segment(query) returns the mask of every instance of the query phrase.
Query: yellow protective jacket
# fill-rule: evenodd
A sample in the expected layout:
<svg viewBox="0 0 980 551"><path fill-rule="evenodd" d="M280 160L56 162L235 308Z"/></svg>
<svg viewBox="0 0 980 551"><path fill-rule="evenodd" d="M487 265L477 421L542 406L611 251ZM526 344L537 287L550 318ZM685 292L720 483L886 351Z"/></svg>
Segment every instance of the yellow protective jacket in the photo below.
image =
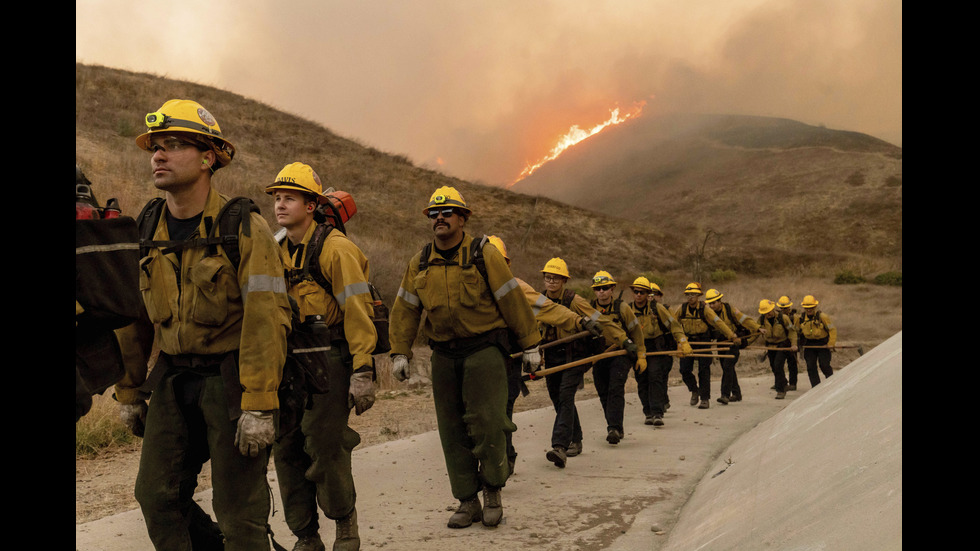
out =
<svg viewBox="0 0 980 551"><path fill-rule="evenodd" d="M637 307L635 303L631 303L630 307L636 317L639 321L643 334L643 340L654 339L660 336L664 333L660 326L661 322L673 336L678 345L682 343L686 343L688 339L681 325L665 306L654 301L649 301L642 307ZM659 316L659 322L655 319Z"/></svg>
<svg viewBox="0 0 980 551"><path fill-rule="evenodd" d="M595 321L599 321L602 327L604 337L611 342L621 342L627 338L622 329L612 324L608 320L604 323L600 318L600 313L590 305L589 301L575 293L567 308L563 303L561 294L555 298L548 297L544 292L542 296L556 304L570 310L578 315ZM546 341L556 340L570 336L581 331L579 327L567 328L544 319L537 318L540 333L545 336ZM549 328L555 328L549 333ZM564 293L564 287L561 292Z"/></svg>
<svg viewBox="0 0 980 551"><path fill-rule="evenodd" d="M511 272L502 254L489 242L482 248L487 274L486 280L476 266L469 261L474 238L464 233L463 239L453 258L447 262L432 246L425 270L419 271L420 251L413 256L404 275L390 314L389 330L392 355L400 354L412 358L411 346L417 335L423 311L426 313L423 330L426 337L435 342L446 342L460 338L476 337L492 330L510 328L522 349L527 349L539 343L541 338L536 328L534 316L521 288Z"/></svg>
<svg viewBox="0 0 980 551"><path fill-rule="evenodd" d="M599 320L603 325L607 346L615 343L622 347L623 342L630 338L637 345L639 360L645 365L646 353L643 330L638 320L629 305L622 301L614 300L608 305L604 307L594 300L589 303L601 314ZM609 338L610 333L614 335L613 340ZM618 305L618 310L614 308Z"/></svg>
<svg viewBox="0 0 980 551"><path fill-rule="evenodd" d="M763 315L759 324L761 328L767 330L764 339L765 343L771 345L782 343L789 340L792 346L797 346L797 331L790 316L778 312L772 317ZM749 343L754 342L758 336L754 336L749 338Z"/></svg>
<svg viewBox="0 0 980 551"><path fill-rule="evenodd" d="M754 333L758 332L760 325L752 318L742 313L736 308L729 303L722 303L721 312L717 314L721 320L732 334L730 338L726 333L726 338L732 340L735 335L736 324ZM751 342L752 337L749 337L745 342ZM731 316L728 315L730 310ZM711 310L708 306L707 310Z"/></svg>
<svg viewBox="0 0 980 551"><path fill-rule="evenodd" d="M835 346L837 337L837 330L828 315L820 311L816 311L813 315L807 315L805 310L799 314L797 326L801 336L808 340L816 340L828 338L827 345L831 347Z"/></svg>
<svg viewBox="0 0 980 551"><path fill-rule="evenodd" d="M686 302L680 304L674 311L674 316L681 324L686 335L701 335L709 332L710 326L723 334L729 340L734 341L736 336L730 327L722 321L720 317L709 307L703 301L699 301L698 307L692 308Z"/></svg>
<svg viewBox="0 0 980 551"><path fill-rule="evenodd" d="M562 305L551 300L520 278L515 278L520 286L530 306L535 319L538 323L553 326L569 334L579 333L583 330L579 322L583 316ZM597 312L594 318L598 318Z"/></svg>
<svg viewBox="0 0 980 551"><path fill-rule="evenodd" d="M289 284L288 292L296 301L299 308L301 321L311 316L320 315L327 326L343 323L344 334L353 358L353 371L364 367L373 368L372 354L377 340L377 333L371 318L373 314L373 300L368 282L369 278L369 264L365 254L342 232L333 227L324 238L322 249L318 259L320 272L332 288L330 293L311 278ZM314 222L310 224L301 242L302 247L297 247L293 255L289 255L288 238L279 247L285 270L303 269L305 265L306 250L318 224Z"/></svg>
<svg viewBox="0 0 980 551"><path fill-rule="evenodd" d="M217 256L206 256L207 247L185 248L179 260L175 253L163 254L162 249L154 246L140 262L140 283L147 319L117 331L126 367L126 376L116 386L116 399L122 403L133 403L146 397L137 388L146 380L148 359L155 340L161 352L171 355L190 354L213 355L239 351L239 377L242 391L241 410L270 410L278 408L277 392L286 355L286 336L290 328L290 311L278 248L267 222L257 213L250 213L251 236L246 236L239 230L240 265L234 267L222 248ZM205 235L205 219L214 220L228 197L211 188L196 237ZM164 208L157 223L153 241L169 240Z"/></svg>

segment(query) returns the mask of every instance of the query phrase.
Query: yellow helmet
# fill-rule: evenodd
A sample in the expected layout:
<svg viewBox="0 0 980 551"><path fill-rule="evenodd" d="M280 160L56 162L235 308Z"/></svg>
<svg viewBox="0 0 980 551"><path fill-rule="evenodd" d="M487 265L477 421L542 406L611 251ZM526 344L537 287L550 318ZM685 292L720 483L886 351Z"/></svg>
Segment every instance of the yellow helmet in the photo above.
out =
<svg viewBox="0 0 980 551"><path fill-rule="evenodd" d="M715 289L709 289L705 295L705 303L710 303L720 299L724 296L724 295Z"/></svg>
<svg viewBox="0 0 980 551"><path fill-rule="evenodd" d="M320 198L322 191L322 186L321 181L318 175L310 166L300 162L294 162L284 167L278 174L275 179L274 183L265 188L265 192L271 195L277 190L292 190L314 195Z"/></svg>
<svg viewBox="0 0 980 551"><path fill-rule="evenodd" d="M494 235L488 236L488 241L496 247L504 257L507 262L510 263L510 258L507 253L505 245L502 239Z"/></svg>
<svg viewBox="0 0 980 551"><path fill-rule="evenodd" d="M647 291L652 291L651 282L645 277L641 276L637 277L631 285L631 288L634 288Z"/></svg>
<svg viewBox="0 0 980 551"><path fill-rule="evenodd" d="M656 283L650 282L651 291L653 292L662 294L661 288L656 284Z"/></svg>
<svg viewBox="0 0 980 551"><path fill-rule="evenodd" d="M811 308L816 307L819 303L813 295L806 295L800 305L804 308Z"/></svg>
<svg viewBox="0 0 980 551"><path fill-rule="evenodd" d="M461 194L454 188L450 186L443 186L435 190L431 196L427 206L422 213L427 213L430 208L437 207L444 207L442 208L454 207L466 211L467 215L472 212L467 206Z"/></svg>
<svg viewBox="0 0 980 551"><path fill-rule="evenodd" d="M191 100L172 99L163 104L157 111L146 114L145 121L148 131L136 138L136 144L145 151L150 151L150 139L154 134L165 133L179 133L193 135L192 137L204 143L216 154L217 160L212 168L216 170L230 163L235 153L235 147L223 137L219 125L213 116L200 104Z"/></svg>
<svg viewBox="0 0 980 551"><path fill-rule="evenodd" d="M703 293L700 286L697 282L692 282L687 285L684 292L686 294L695 294L699 295Z"/></svg>
<svg viewBox="0 0 980 551"><path fill-rule="evenodd" d="M778 307L783 308L787 308L792 306L793 304L789 297L784 295L780 297L776 303Z"/></svg>
<svg viewBox="0 0 980 551"><path fill-rule="evenodd" d="M766 314L772 311L776 307L776 303L768 299L764 299L760 301L759 308L759 314Z"/></svg>
<svg viewBox="0 0 980 551"><path fill-rule="evenodd" d="M566 262L562 258L556 257L549 260L541 271L541 273L548 273L562 276L566 278L570 278L570 276Z"/></svg>
<svg viewBox="0 0 980 551"><path fill-rule="evenodd" d="M600 270L593 276L592 281L592 288L603 286L610 285L615 285L617 284L614 280L609 272Z"/></svg>

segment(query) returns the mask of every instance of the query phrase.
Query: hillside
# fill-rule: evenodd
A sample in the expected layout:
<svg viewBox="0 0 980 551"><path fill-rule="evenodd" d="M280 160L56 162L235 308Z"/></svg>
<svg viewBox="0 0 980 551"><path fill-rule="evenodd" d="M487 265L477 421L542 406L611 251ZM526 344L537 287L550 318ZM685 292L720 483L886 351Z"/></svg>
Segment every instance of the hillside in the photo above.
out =
<svg viewBox="0 0 980 551"><path fill-rule="evenodd" d="M283 166L296 160L312 165L326 185L352 193L359 211L346 227L352 239L361 246L371 260L371 276L386 297L393 298L408 260L432 234L422 211L434 189L450 184L461 191L474 213L467 227L472 234L495 233L505 240L514 263L514 273L535 285L540 285L540 268L553 256L562 256L569 264L574 278L580 281L602 268L625 278L644 272L668 273L683 269L683 253L669 242L659 230L543 198L475 184L414 166L405 156L386 153L338 135L320 125L234 93L199 84L102 67L76 64L76 162L91 180L100 202L112 196L119 199L124 212L135 216L146 201L158 193L151 183L148 155L134 144L134 138L144 131L143 116L173 98L195 99L215 115L224 134L238 149L233 163L215 174L214 185L221 193L253 197L273 229L277 229L272 213L272 202L263 191Z"/></svg>
<svg viewBox="0 0 980 551"><path fill-rule="evenodd" d="M812 260L846 251L853 255L890 259L900 267L902 250L902 149L867 135L812 126L786 119L746 116L677 114L642 117L609 129L572 148L511 188L515 191L545 195L571 204L693 237L713 231L712 243L726 250L755 251L742 261L733 258L731 267L754 272L763 258L782 264L781 253L811 253Z"/></svg>

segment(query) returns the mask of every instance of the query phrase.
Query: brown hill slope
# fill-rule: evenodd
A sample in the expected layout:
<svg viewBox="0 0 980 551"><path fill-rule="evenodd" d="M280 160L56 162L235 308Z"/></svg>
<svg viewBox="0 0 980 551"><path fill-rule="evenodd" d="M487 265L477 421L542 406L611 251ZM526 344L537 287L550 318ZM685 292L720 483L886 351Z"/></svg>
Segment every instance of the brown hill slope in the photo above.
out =
<svg viewBox="0 0 980 551"><path fill-rule="evenodd" d="M755 251L747 255L742 268L753 272L759 260L808 251L817 257L840 252L892 259L900 265L902 250L902 148L860 133L832 130L778 118L718 115L664 115L637 119L610 129L574 147L510 189L539 194L615 216L625 217L692 237L704 237L709 229L715 233L715 244L729 251Z"/></svg>
<svg viewBox="0 0 980 551"><path fill-rule="evenodd" d="M546 199L466 182L415 166L403 156L388 154L337 135L317 124L244 97L204 85L97 66L76 64L76 162L91 180L99 201L116 196L125 213L135 216L148 199L158 194L151 183L148 155L134 145L134 138L144 131L143 116L173 98L195 99L215 115L225 136L237 147L236 157L228 167L216 173L213 185L224 194L252 196L275 231L270 198L262 192L284 165L297 160L311 164L327 185L353 193L359 210L347 227L350 236L369 255L373 279L387 298L393 298L408 260L432 234L421 211L434 189L449 184L459 189L475 212L468 225L470 233L495 233L504 239L514 260L514 273L535 285L540 285L540 269L553 255L565 258L578 282L603 268L625 279L643 272L665 273L682 269L684 262L682 249L674 246L658 229L637 227L633 223Z"/></svg>

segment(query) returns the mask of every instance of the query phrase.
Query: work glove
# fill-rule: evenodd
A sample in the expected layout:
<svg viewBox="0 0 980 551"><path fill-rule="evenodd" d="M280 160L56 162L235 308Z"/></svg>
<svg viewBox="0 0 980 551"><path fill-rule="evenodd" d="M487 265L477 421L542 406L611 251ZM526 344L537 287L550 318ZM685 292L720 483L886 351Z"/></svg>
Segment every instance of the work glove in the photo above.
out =
<svg viewBox="0 0 980 551"><path fill-rule="evenodd" d="M679 350L682 357L688 355L693 354L693 350L690 344L686 342L682 342L679 346L681 346Z"/></svg>
<svg viewBox="0 0 980 551"><path fill-rule="evenodd" d="M275 429L272 411L251 411L243 410L239 418L235 440L235 444L243 456L256 457L261 449L271 446L275 437Z"/></svg>
<svg viewBox="0 0 980 551"><path fill-rule="evenodd" d="M584 317L580 319L580 324L583 329L589 331L593 336L598 337L602 337L602 332L601 325L598 321L588 318Z"/></svg>
<svg viewBox="0 0 980 551"><path fill-rule="evenodd" d="M637 360L634 369L635 375L642 373L646 370L647 366L647 361L644 357Z"/></svg>
<svg viewBox="0 0 980 551"><path fill-rule="evenodd" d="M407 356L400 354L392 355L392 375L399 381L406 381L410 376L410 368Z"/></svg>
<svg viewBox="0 0 980 551"><path fill-rule="evenodd" d="M141 401L134 404L120 404L120 409L119 413L121 422L129 429L132 434L138 437L143 437L145 430L145 422L148 407L146 401Z"/></svg>
<svg viewBox="0 0 980 551"><path fill-rule="evenodd" d="M541 354L537 345L534 347L524 350L522 356L522 361L523 371L527 373L533 373L541 369Z"/></svg>
<svg viewBox="0 0 980 551"><path fill-rule="evenodd" d="M354 372L350 378L350 386L348 406L354 408L357 416L371 408L375 401L375 385L372 379L372 372L369 370L363 370L358 372Z"/></svg>
<svg viewBox="0 0 980 551"><path fill-rule="evenodd" d="M622 343L621 348L625 350L628 358L635 364L638 360L638 348L636 344L629 339L627 339Z"/></svg>

